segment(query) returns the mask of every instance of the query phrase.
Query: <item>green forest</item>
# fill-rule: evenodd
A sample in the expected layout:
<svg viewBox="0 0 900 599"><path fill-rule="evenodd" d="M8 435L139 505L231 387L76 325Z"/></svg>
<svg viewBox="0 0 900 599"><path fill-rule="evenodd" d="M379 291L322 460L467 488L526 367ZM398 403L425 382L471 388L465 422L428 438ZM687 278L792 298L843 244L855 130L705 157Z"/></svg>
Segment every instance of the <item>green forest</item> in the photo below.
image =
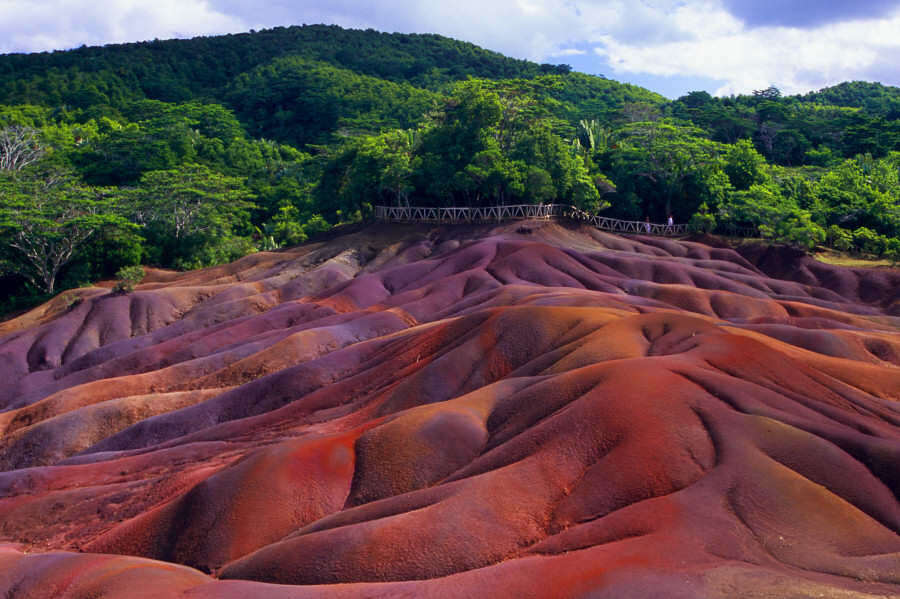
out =
<svg viewBox="0 0 900 599"><path fill-rule="evenodd" d="M249 253L299 244L335 225L370 219L375 205L486 206L507 203L565 203L618 218L663 222L669 215L700 230L726 232L749 227L765 238L810 249L822 245L866 255L900 260L900 88L852 81L802 96L785 96L775 87L722 99L697 91L672 101L642 88L572 71L569 66L521 61L438 35L402 35L315 25L186 40L155 41L49 53L0 56L0 313L10 312L141 264L187 270L227 262Z"/></svg>

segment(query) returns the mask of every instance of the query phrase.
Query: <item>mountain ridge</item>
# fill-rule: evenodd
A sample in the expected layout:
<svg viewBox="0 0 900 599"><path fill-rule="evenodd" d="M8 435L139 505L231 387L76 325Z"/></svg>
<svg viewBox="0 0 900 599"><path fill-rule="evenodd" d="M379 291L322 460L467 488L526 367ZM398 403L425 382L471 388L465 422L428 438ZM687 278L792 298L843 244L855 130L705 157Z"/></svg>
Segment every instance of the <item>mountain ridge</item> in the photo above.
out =
<svg viewBox="0 0 900 599"><path fill-rule="evenodd" d="M85 103L107 94L91 84L91 75L103 74L111 79L112 94L129 92L132 100L142 97L166 101L183 101L196 96L223 101L222 90L237 76L282 58L299 57L396 83L406 82L421 88L435 89L472 76L494 79L531 78L545 74L572 74L566 65L544 65L513 58L438 34L405 34L346 29L333 25L310 25L275 28L247 33L88 47L49 53L0 55L0 103L32 102L48 95L40 89L41 82L53 73L65 77L66 71L74 69L73 76L82 71L89 80L81 88L76 80L62 82L75 88L70 93L75 100L80 92ZM635 98L665 101L663 97L638 87L577 73L578 83L602 89L628 90ZM63 98L58 95L48 97L51 106ZM18 89L29 89L30 84L33 90L24 95Z"/></svg>

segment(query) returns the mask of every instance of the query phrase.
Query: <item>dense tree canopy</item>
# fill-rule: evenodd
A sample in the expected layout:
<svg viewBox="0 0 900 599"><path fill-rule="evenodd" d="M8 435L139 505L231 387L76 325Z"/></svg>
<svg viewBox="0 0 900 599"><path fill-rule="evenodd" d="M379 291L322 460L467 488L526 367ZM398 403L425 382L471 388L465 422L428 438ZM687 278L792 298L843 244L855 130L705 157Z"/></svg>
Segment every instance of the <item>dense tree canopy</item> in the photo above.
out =
<svg viewBox="0 0 900 599"><path fill-rule="evenodd" d="M325 164L323 178L318 190L320 203L324 206L333 198L343 213L367 214L375 203L406 205L411 201L421 205L466 206L475 207L511 203L569 202L585 209L600 208L600 192L595 184L590 167L553 129L555 122L542 98L554 84L553 80L513 80L499 85L474 79L457 84L454 90L425 120L417 130L398 131L362 138L348 144Z"/></svg>
<svg viewBox="0 0 900 599"><path fill-rule="evenodd" d="M693 92L673 102L670 108L673 117L691 122L704 130L712 140L733 143L742 139L752 140L758 151L772 162L787 166L810 165L831 166L833 161L869 152L878 159L893 151L900 151L900 89L875 83L850 82L801 96L783 96L774 86L747 96L715 98L704 92Z"/></svg>
<svg viewBox="0 0 900 599"><path fill-rule="evenodd" d="M699 130L663 121L631 123L619 130L617 149L611 153L611 169L619 190L632 192L649 201L644 203L655 219L663 219L677 210L680 214L692 214L702 202L717 204L727 180L723 175L719 158L720 145L705 139Z"/></svg>
<svg viewBox="0 0 900 599"><path fill-rule="evenodd" d="M671 102L645 89L571 71L569 67L516 60L441 36L388 34L319 25L188 40L159 41L40 54L0 56L0 236L4 241L0 277L12 298L85 284L136 263L191 269L231 260L250 251L299 243L336 224L370 217L375 204L463 206L561 202L623 218L687 221L705 229L751 227L768 238L809 247L823 241L844 249L900 257L900 89L856 81L801 96L786 96L773 86L746 96L717 98L699 90Z"/></svg>

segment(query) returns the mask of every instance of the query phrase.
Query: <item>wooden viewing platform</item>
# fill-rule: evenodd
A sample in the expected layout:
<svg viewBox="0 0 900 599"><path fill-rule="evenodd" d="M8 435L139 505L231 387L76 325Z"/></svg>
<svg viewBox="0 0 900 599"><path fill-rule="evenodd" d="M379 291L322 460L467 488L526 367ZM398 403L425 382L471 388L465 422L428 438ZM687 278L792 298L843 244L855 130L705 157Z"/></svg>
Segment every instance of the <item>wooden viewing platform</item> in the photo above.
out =
<svg viewBox="0 0 900 599"><path fill-rule="evenodd" d="M378 220L400 222L419 222L439 224L472 224L513 220L567 218L585 221L598 229L615 232L664 236L684 236L694 231L686 224L671 225L614 219L588 213L572 206L564 204L529 204L525 205L506 205L476 208L458 207L401 207L375 206L375 215Z"/></svg>

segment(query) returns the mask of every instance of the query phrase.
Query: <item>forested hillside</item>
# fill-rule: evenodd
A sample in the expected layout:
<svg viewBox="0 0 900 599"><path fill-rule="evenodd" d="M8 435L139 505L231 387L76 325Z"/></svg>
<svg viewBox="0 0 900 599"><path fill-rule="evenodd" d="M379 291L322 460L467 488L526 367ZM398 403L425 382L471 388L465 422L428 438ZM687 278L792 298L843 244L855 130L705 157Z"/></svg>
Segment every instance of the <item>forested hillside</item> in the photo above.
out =
<svg viewBox="0 0 900 599"><path fill-rule="evenodd" d="M224 91L238 75L285 57L298 57L397 83L405 82L420 87L432 87L471 75L492 78L532 77L546 71L547 67L505 57L470 44L435 35L404 35L348 30L335 26L307 26L274 29L244 34L196 38L189 40L170 40L78 49L66 52L5 56L0 64L2 101L72 103L80 97L92 105L103 99L105 104L117 105L124 100L142 97L167 101L182 101L194 98L222 99Z"/></svg>
<svg viewBox="0 0 900 599"><path fill-rule="evenodd" d="M509 58L476 46L437 35L410 35L348 30L335 26L318 25L275 29L245 34L148 42L77 49L73 51L0 56L0 105L37 104L50 107L108 113L121 111L135 101L145 99L173 102L196 100L205 103L223 103L240 115L247 129L262 137L291 140L309 137L306 128L315 111L331 112L352 120L378 109L372 117L376 125L384 112L412 112L394 124L406 125L421 118L421 91L448 92L454 82L470 77L493 79L531 78L549 74L565 74L570 82L558 97L569 104L586 105L600 112L619 109L629 101L663 102L664 98L641 88L571 72L566 65L539 64ZM284 126L293 116L301 120L295 125Z"/></svg>
<svg viewBox="0 0 900 599"><path fill-rule="evenodd" d="M804 96L784 97L774 87L731 99L695 92L673 102L642 88L574 72L569 67L516 60L447 37L345 30L334 26L303 26L216 37L148 42L41 54L0 56L0 227L5 310L143 263L184 270L232 260L249 252L295 244L336 224L368 218L374 204L476 205L559 201L625 218L691 220L699 228L751 225L769 238L811 247L822 242L871 254L900 255L900 90L875 84L849 83Z"/></svg>

